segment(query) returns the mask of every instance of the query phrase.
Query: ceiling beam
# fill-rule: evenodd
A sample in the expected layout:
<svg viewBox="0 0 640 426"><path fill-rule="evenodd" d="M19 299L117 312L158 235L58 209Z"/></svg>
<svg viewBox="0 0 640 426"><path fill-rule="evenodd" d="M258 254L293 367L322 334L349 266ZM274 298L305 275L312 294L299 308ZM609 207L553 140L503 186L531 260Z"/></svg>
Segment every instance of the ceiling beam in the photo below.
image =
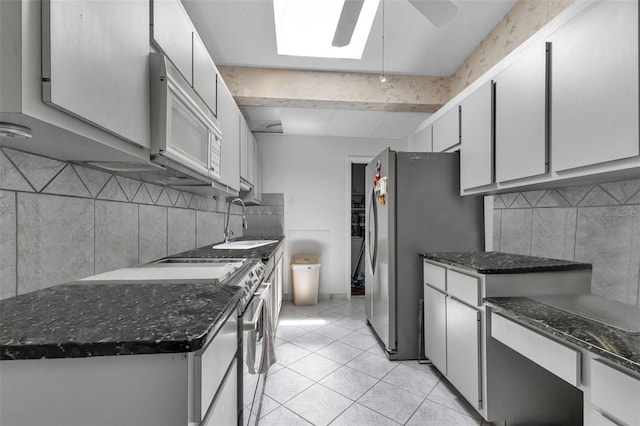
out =
<svg viewBox="0 0 640 426"><path fill-rule="evenodd" d="M378 74L277 69L220 66L219 71L239 106L255 106L348 109L411 112L435 112L451 98L448 77L395 75L386 75L387 79L385 83L380 83Z"/></svg>

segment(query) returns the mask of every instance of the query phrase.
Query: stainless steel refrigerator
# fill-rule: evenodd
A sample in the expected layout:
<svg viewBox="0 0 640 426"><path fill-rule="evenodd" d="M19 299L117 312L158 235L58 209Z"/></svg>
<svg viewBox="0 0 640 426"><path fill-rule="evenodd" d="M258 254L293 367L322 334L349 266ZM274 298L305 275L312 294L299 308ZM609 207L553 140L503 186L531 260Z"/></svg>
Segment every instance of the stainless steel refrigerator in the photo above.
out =
<svg viewBox="0 0 640 426"><path fill-rule="evenodd" d="M459 154L453 153L398 152L386 149L367 165L365 187L366 200L365 271L365 311L367 320L381 341L389 359L417 359L419 352L419 303L423 296L422 263L419 252L478 251L484 249L483 196L460 196L459 171Z"/></svg>

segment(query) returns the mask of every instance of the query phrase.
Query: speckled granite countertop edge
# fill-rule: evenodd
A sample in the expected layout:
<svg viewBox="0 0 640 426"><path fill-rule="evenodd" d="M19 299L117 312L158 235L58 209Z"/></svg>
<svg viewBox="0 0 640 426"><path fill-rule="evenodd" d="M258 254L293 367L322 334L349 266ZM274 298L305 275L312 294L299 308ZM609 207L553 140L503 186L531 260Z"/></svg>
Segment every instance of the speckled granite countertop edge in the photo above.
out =
<svg viewBox="0 0 640 426"><path fill-rule="evenodd" d="M422 258L482 274L509 274L539 272L554 272L559 271L592 270L592 265L587 263L577 262L558 259L553 259L496 252L456 252L436 253L431 252L419 254Z"/></svg>
<svg viewBox="0 0 640 426"><path fill-rule="evenodd" d="M640 374L640 336L636 333L627 332L548 305L525 297L496 297L484 299L484 303L495 311L506 316L524 323L535 329L541 330L551 334L560 340L564 340L598 355L614 363ZM622 342L627 342L630 346L624 349L631 352L629 355L617 354L608 350L598 343L597 338L602 334L606 334L610 339L614 338L620 346ZM530 312L535 309L537 318ZM540 318L541 315L547 315L547 318ZM580 334L582 338L571 333Z"/></svg>
<svg viewBox="0 0 640 426"><path fill-rule="evenodd" d="M235 313L240 294L237 288L223 284L120 284L90 284L84 285L66 284L52 287L18 297L1 301L7 308L11 308L10 303L20 303L27 297L42 298L41 302L58 304L62 301L77 305L64 308L68 315L48 321L44 318L39 321L20 324L20 313L2 312L0 327L0 360L55 358L78 358L83 357L194 352L202 348L218 331L227 317ZM83 307L82 294L92 287L106 291L106 300L101 302L99 296L91 302L96 305L109 302L108 298L134 288L143 297L154 297L150 293L188 292L179 302L175 319L165 313L166 309L173 309L173 299L170 295L166 304L145 307L146 315L140 314L140 323L132 322L123 325L118 321L135 316L140 311L135 302L122 309L126 315L122 318L103 319L105 312L86 313L89 309ZM102 325L97 331L84 331L82 327L85 323ZM78 312L80 317L79 323L73 321ZM29 311L26 316L22 321L29 321ZM110 311L106 311L107 317L114 314ZM52 301L48 301L47 294L51 294ZM20 306L14 307L13 311L20 310Z"/></svg>

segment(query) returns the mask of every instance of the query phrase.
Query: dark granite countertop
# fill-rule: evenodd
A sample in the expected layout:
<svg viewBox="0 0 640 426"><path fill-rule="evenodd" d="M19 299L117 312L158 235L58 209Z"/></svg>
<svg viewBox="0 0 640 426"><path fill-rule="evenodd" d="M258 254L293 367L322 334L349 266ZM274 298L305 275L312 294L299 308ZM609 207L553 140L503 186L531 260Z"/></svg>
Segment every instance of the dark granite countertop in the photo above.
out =
<svg viewBox="0 0 640 426"><path fill-rule="evenodd" d="M223 283L173 280L169 281L127 283L119 281L110 282L71 283L52 287L0 301L0 360L77 357L159 353L175 353L195 351L201 348L211 333L216 333L221 321L236 305L240 296L238 288ZM276 252L284 237L260 238L244 237L233 241L267 239L279 242L247 250L212 249L213 244L170 256L172 258L242 258L267 261Z"/></svg>
<svg viewBox="0 0 640 426"><path fill-rule="evenodd" d="M242 258L257 259L266 261L273 255L284 239L284 237L245 237L233 239L232 241L255 240L277 240L278 242L251 249L241 250L233 249L229 250L225 249L213 249L212 247L223 242L223 241L218 242L170 256L172 258Z"/></svg>
<svg viewBox="0 0 640 426"><path fill-rule="evenodd" d="M576 270L592 270L591 264L579 262L522 255L496 252L442 252L440 253L421 253L420 256L426 259L466 269L475 272L483 274L507 274L533 272L542 272Z"/></svg>
<svg viewBox="0 0 640 426"><path fill-rule="evenodd" d="M202 347L211 333L216 333L224 318L234 309L240 296L238 288L221 283L209 284L191 282L179 283L156 283L150 282L131 284L63 284L0 301L0 359L6 360L162 353L177 353L195 351Z"/></svg>
<svg viewBox="0 0 640 426"><path fill-rule="evenodd" d="M540 302L529 298L519 297L507 297L503 298L485 298L485 304L497 311L537 329L547 332L563 340L574 344L628 369L640 373L640 333L628 332L584 317Z"/></svg>

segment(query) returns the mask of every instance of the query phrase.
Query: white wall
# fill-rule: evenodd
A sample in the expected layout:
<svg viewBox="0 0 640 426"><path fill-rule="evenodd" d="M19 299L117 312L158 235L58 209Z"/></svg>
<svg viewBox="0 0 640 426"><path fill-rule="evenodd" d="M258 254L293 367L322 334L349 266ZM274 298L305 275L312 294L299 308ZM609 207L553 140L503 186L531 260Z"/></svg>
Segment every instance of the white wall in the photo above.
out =
<svg viewBox="0 0 640 426"><path fill-rule="evenodd" d="M347 172L347 156L374 156L387 147L399 150L407 150L407 141L403 139L380 139L283 135L279 134L256 134L261 154L263 191L267 193L284 193L284 231L286 239L285 252L285 293L290 294L290 271L289 262L293 251L316 250L322 251L321 256L320 291L321 297L336 293L347 294L351 288L348 281L350 258L346 242L350 217L347 212L347 189L351 176Z"/></svg>

